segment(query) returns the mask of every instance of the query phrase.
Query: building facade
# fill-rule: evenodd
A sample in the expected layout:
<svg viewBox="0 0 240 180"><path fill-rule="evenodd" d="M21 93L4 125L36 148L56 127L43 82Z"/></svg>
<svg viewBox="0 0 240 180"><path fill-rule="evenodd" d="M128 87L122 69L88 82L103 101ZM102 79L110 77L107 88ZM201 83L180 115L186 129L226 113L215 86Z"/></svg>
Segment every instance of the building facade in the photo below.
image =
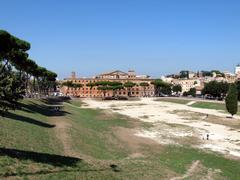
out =
<svg viewBox="0 0 240 180"><path fill-rule="evenodd" d="M144 97L145 96L150 97L154 96L155 92L154 86L150 83L154 80L149 77L150 76L144 75L136 75L135 71L128 71L127 73L122 71L116 70L118 71L114 71L97 75L97 76L90 78L77 78L75 73L72 73L72 77L64 79L63 82L70 81L77 84L81 84L83 86L79 88L75 88L64 86L60 90L62 94L72 96L84 98L89 98L108 97L112 97L113 95L118 96ZM132 82L136 84L134 87L130 88L124 88L113 92L113 90L109 90L105 91L101 90L96 86L90 87L89 84L99 82L103 82L101 81L119 82L123 84L127 82ZM148 83L148 86L142 86L139 84L143 83Z"/></svg>
<svg viewBox="0 0 240 180"><path fill-rule="evenodd" d="M174 79L172 80L172 84L176 85L180 85L182 88L182 94L183 92L187 92L192 88L196 88L197 90L197 94L200 94L202 89L203 89L204 85L201 80L197 78L192 78L194 79Z"/></svg>

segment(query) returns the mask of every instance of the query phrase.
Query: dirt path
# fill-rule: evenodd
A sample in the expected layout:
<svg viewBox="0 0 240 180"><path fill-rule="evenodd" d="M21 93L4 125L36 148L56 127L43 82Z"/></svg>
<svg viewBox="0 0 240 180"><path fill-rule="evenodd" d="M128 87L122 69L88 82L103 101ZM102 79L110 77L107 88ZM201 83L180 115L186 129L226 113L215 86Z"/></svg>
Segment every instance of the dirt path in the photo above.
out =
<svg viewBox="0 0 240 180"><path fill-rule="evenodd" d="M58 139L62 142L64 154L66 156L68 156L80 158L80 157L79 153L75 152L72 147L71 142L71 140L68 134L68 131L70 127L71 129L71 124L66 121L67 120L61 117L52 117L52 122L56 125L55 130L56 135Z"/></svg>
<svg viewBox="0 0 240 180"><path fill-rule="evenodd" d="M170 179L171 180L182 180L187 178L193 175L196 170L197 169L200 162L199 160L194 162L193 162L191 166L186 173L187 174L182 175L184 176L179 177L175 177Z"/></svg>
<svg viewBox="0 0 240 180"><path fill-rule="evenodd" d="M221 171L222 170L213 169L209 169L203 166L199 160L193 162L187 171L184 175L178 177L174 177L169 180L177 180L194 179L204 180L225 179L220 175Z"/></svg>
<svg viewBox="0 0 240 180"><path fill-rule="evenodd" d="M73 143L69 134L70 128L73 126L63 117L51 117L51 123L55 124L56 125L54 129L55 129L56 136L62 144L63 146L63 152L64 156L74 157L77 158L82 159L86 162L92 165L92 167L96 167L97 168L99 167L108 169L111 162L102 160L97 160L87 155L83 154L79 151L79 152L74 150L72 145ZM77 106L76 107L77 109Z"/></svg>

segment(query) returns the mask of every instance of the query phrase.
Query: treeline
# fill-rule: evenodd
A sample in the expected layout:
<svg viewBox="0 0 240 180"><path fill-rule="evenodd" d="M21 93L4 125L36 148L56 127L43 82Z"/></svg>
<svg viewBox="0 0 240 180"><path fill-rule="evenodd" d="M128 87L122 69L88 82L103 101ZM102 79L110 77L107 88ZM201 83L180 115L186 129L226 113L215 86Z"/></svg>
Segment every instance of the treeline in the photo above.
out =
<svg viewBox="0 0 240 180"><path fill-rule="evenodd" d="M218 70L204 71L206 70L199 71L195 73L188 70L183 70L178 73L180 74L173 74L165 76L167 77L171 77L177 79L187 79L191 78L188 76L193 73L194 73L194 77L213 77L215 75L217 77L221 77L225 78L225 74L222 72Z"/></svg>
<svg viewBox="0 0 240 180"><path fill-rule="evenodd" d="M5 112L10 109L14 109L19 106L19 100L25 97L40 97L40 95L46 95L56 87L56 80L57 74L44 68L40 66L33 60L29 58L28 50L29 50L31 46L29 42L20 39L3 30L0 30L0 112L2 116Z"/></svg>
<svg viewBox="0 0 240 180"><path fill-rule="evenodd" d="M208 95L212 97L214 99L216 99L221 98L221 99L225 98L227 94L230 87L230 84L227 82L220 81L222 82L215 81L211 81L208 83L206 83L202 91L202 95ZM240 81L237 81L234 83L237 89L238 99L240 102Z"/></svg>

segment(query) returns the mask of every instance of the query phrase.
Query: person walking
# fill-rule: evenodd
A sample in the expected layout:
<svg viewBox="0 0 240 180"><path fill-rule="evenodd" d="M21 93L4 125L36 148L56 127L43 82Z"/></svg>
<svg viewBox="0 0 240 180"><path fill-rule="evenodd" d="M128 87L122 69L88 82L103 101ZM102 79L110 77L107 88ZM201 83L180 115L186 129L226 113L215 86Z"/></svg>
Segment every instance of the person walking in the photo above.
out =
<svg viewBox="0 0 240 180"><path fill-rule="evenodd" d="M209 134L207 134L207 140L209 140Z"/></svg>

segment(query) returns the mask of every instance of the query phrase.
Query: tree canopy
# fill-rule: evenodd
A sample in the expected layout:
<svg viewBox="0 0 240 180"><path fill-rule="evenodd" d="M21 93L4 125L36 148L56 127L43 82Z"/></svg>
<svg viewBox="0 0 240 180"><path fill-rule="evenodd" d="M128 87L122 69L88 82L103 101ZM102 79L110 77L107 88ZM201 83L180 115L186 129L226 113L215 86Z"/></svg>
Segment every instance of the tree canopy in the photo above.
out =
<svg viewBox="0 0 240 180"><path fill-rule="evenodd" d="M29 58L28 50L29 50L31 46L29 42L20 39L3 30L0 30L0 83L1 87L0 88L0 110L2 114L9 109L14 109L17 107L18 101L24 97L24 96L28 95L34 91L38 90L39 92L43 92L48 93L48 91L54 87L56 82L57 74L42 67L38 66L36 62ZM31 82L32 78L34 78L34 82L32 85ZM34 83L37 78L38 83ZM35 87L36 84L38 85L38 88Z"/></svg>
<svg viewBox="0 0 240 180"><path fill-rule="evenodd" d="M229 88L229 84L226 82L222 82L212 81L210 82L205 84L204 89L203 87L202 93L203 95L207 95L208 94L216 98L217 97L226 96L227 93Z"/></svg>
<svg viewBox="0 0 240 180"><path fill-rule="evenodd" d="M161 80L161 79L157 79L152 82L150 83L153 84L155 87L155 94L156 96L160 96L161 94L170 95L172 91L171 88L172 85L168 83Z"/></svg>
<svg viewBox="0 0 240 180"><path fill-rule="evenodd" d="M182 86L178 84L176 86L175 84L172 88L172 91L176 93L177 94L182 91Z"/></svg>

